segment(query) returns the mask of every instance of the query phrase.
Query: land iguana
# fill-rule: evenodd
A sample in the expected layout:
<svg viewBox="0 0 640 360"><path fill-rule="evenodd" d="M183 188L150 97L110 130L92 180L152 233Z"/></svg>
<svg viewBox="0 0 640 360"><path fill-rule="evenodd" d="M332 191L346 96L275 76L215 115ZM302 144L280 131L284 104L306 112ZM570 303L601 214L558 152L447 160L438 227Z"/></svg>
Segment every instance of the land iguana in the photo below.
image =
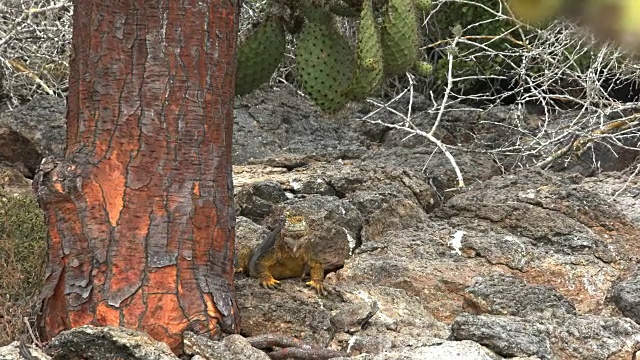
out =
<svg viewBox="0 0 640 360"><path fill-rule="evenodd" d="M315 289L317 293L322 295L326 294L323 283L324 277L324 268L314 252L310 239L306 236L308 232L308 226L303 216L295 216L287 211L284 218L280 220L272 232L265 237L261 244L254 249L248 246L244 246L239 250L236 260L236 273L242 272L251 277L259 279L260 286L272 289L280 287L280 279L298 277L303 278L309 269L311 279L305 284Z"/></svg>

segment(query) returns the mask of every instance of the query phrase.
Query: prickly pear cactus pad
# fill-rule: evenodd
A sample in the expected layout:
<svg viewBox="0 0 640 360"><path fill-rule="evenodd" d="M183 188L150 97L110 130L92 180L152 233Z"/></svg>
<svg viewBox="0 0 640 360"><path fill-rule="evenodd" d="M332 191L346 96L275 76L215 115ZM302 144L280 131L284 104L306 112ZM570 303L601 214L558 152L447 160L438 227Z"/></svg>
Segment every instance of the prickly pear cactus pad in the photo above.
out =
<svg viewBox="0 0 640 360"><path fill-rule="evenodd" d="M383 78L383 55L379 32L375 21L373 9L372 0L364 0L360 18L360 22L358 30L358 42L356 75L349 90L349 97L354 100L358 100L363 99L370 95L380 84Z"/></svg>
<svg viewBox="0 0 640 360"><path fill-rule="evenodd" d="M243 95L252 91L264 83L268 81L280 63L284 54L286 42L284 25L282 20L275 16L270 16L254 29L239 46L237 59L236 82L236 95Z"/></svg>
<svg viewBox="0 0 640 360"><path fill-rule="evenodd" d="M431 5L431 0L414 0L414 2L415 6L418 11L427 11L430 9Z"/></svg>
<svg viewBox="0 0 640 360"><path fill-rule="evenodd" d="M412 67L417 59L418 53L419 38L416 11L412 0L389 0L384 17L381 31L382 35L383 57L385 76L394 76L405 72Z"/></svg>
<svg viewBox="0 0 640 360"><path fill-rule="evenodd" d="M347 41L337 29L334 22L333 15L324 9L310 4L305 12L306 22L297 40L296 53L296 66L298 75L305 91L320 109L326 112L334 112L340 110L348 100L346 92L354 76L355 68L353 51Z"/></svg>
<svg viewBox="0 0 640 360"><path fill-rule="evenodd" d="M416 61L414 65L413 69L416 75L424 77L429 76L433 72L433 68L431 64L423 61Z"/></svg>

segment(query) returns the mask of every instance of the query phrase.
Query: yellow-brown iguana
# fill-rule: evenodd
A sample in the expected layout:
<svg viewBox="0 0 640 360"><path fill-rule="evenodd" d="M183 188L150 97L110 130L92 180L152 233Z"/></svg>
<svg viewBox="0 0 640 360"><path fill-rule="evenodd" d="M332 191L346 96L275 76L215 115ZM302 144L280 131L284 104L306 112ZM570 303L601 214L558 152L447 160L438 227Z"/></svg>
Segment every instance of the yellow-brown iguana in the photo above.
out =
<svg viewBox="0 0 640 360"><path fill-rule="evenodd" d="M303 216L294 216L287 212L285 217L263 241L260 245L253 249L247 246L240 249L236 261L236 272L243 272L250 277L258 278L261 286L272 289L279 287L279 280L289 278L298 277L303 278L309 269L311 280L305 283L315 289L318 294L326 294L323 283L324 275L324 266L317 258L309 238L305 238L308 232L308 226Z"/></svg>

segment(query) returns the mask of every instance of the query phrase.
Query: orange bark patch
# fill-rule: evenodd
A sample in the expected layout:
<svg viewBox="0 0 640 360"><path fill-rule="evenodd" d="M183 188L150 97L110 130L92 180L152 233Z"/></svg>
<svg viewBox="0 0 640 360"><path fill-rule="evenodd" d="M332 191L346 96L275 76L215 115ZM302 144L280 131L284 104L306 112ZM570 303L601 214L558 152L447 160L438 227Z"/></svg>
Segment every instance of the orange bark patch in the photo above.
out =
<svg viewBox="0 0 640 360"><path fill-rule="evenodd" d="M115 244L112 248L110 260L110 270L109 293L110 304L117 305L128 297L134 294L141 287L147 261L146 256L146 242L147 236L154 236L148 234L149 229L148 200L143 193L131 190L131 199L121 214L120 223L115 232L114 239Z"/></svg>
<svg viewBox="0 0 640 360"><path fill-rule="evenodd" d="M129 298L129 303L123 306L123 316L124 320L122 325L129 328L137 329L140 325L140 319L144 311L146 306L142 295L144 291L137 291L133 296Z"/></svg>
<svg viewBox="0 0 640 360"><path fill-rule="evenodd" d="M228 232L229 234L229 229L219 228L221 227L216 227L214 230L214 234L212 247L216 251L222 252L228 245L226 242L220 241L220 239L225 239L229 237Z"/></svg>
<svg viewBox="0 0 640 360"><path fill-rule="evenodd" d="M49 212L47 217L49 225L48 249L49 257L55 265L59 265L63 264L64 260L62 248L62 241L57 225L58 223L56 215L54 212Z"/></svg>
<svg viewBox="0 0 640 360"><path fill-rule="evenodd" d="M47 316L44 319L44 326L45 336L49 337L49 338L70 327L70 321L68 317L66 300L64 296L64 267L60 276L56 280L55 277L50 277L46 280L52 280L57 282L51 283L48 282L44 285L50 284L55 286L52 290L52 295L45 299L43 306Z"/></svg>
<svg viewBox="0 0 640 360"><path fill-rule="evenodd" d="M93 314L88 307L89 306L83 305L79 310L69 311L70 322L72 327L77 327L85 325L92 323L94 319Z"/></svg>
<svg viewBox="0 0 640 360"><path fill-rule="evenodd" d="M176 293L177 286L176 282L177 274L177 268L174 266L167 266L165 267L151 270L148 274L148 293Z"/></svg>
<svg viewBox="0 0 640 360"><path fill-rule="evenodd" d="M140 288L142 280L141 278L142 274L141 269L132 269L131 266L136 259L121 259L118 261L114 262L110 269L112 276L109 285L110 295L110 303L117 306L124 300L135 293Z"/></svg>
<svg viewBox="0 0 640 360"><path fill-rule="evenodd" d="M56 182L53 185L54 189L60 193L64 192L63 191L63 188L61 184L62 183Z"/></svg>
<svg viewBox="0 0 640 360"><path fill-rule="evenodd" d="M188 321L184 315L179 305L177 296L172 294L149 294L147 300L147 312L145 317L143 320L143 327L146 329L156 324L162 324L166 329L169 334L179 334L187 327Z"/></svg>
<svg viewBox="0 0 640 360"><path fill-rule="evenodd" d="M205 315L205 305L200 298L195 298L192 294L201 292L201 291L194 276L194 272L191 267L191 262L180 257L178 267L189 270L181 272L178 285L178 295L180 303L187 317L191 319L195 318L200 314Z"/></svg>
<svg viewBox="0 0 640 360"><path fill-rule="evenodd" d="M101 186L101 190L103 194L109 219L112 226L116 226L123 206L123 199L125 188L125 180L123 169L123 165L113 158L111 158L101 161L93 173L93 176L98 184L104 184L109 186Z"/></svg>
<svg viewBox="0 0 640 360"><path fill-rule="evenodd" d="M153 339L161 341L167 344L171 349L175 353L180 353L182 345L182 336L179 334L173 334L167 333L166 329L162 325L158 324L153 324L146 327L145 326L145 330Z"/></svg>
<svg viewBox="0 0 640 360"><path fill-rule="evenodd" d="M106 301L102 301L96 306L95 316L95 320L97 324L102 325L107 325L120 326L120 312L107 304Z"/></svg>
<svg viewBox="0 0 640 360"><path fill-rule="evenodd" d="M216 307L212 297L211 294L205 294L204 297L205 302L207 306L207 311L208 315L212 318L220 318L220 314Z"/></svg>

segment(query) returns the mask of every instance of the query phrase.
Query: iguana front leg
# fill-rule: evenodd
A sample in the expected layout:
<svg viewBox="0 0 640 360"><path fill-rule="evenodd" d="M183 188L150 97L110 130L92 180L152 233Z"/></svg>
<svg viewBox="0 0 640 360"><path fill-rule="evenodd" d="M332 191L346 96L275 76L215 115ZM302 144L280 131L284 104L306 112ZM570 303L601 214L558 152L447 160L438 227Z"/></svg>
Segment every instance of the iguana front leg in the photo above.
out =
<svg viewBox="0 0 640 360"><path fill-rule="evenodd" d="M314 288L318 294L322 295L326 295L326 291L325 291L323 283L324 277L324 267L322 263L316 259L310 258L307 262L310 269L310 275L311 279L305 284Z"/></svg>
<svg viewBox="0 0 640 360"><path fill-rule="evenodd" d="M234 269L235 273L244 273L249 276L249 268L250 260L253 255L253 249L247 245L241 247L235 257L234 265Z"/></svg>
<svg viewBox="0 0 640 360"><path fill-rule="evenodd" d="M258 274L258 278L261 286L266 288L273 289L280 287L280 282L274 279L269 269L269 268L277 263L277 258L273 256L267 256L261 260L256 264L256 270Z"/></svg>

